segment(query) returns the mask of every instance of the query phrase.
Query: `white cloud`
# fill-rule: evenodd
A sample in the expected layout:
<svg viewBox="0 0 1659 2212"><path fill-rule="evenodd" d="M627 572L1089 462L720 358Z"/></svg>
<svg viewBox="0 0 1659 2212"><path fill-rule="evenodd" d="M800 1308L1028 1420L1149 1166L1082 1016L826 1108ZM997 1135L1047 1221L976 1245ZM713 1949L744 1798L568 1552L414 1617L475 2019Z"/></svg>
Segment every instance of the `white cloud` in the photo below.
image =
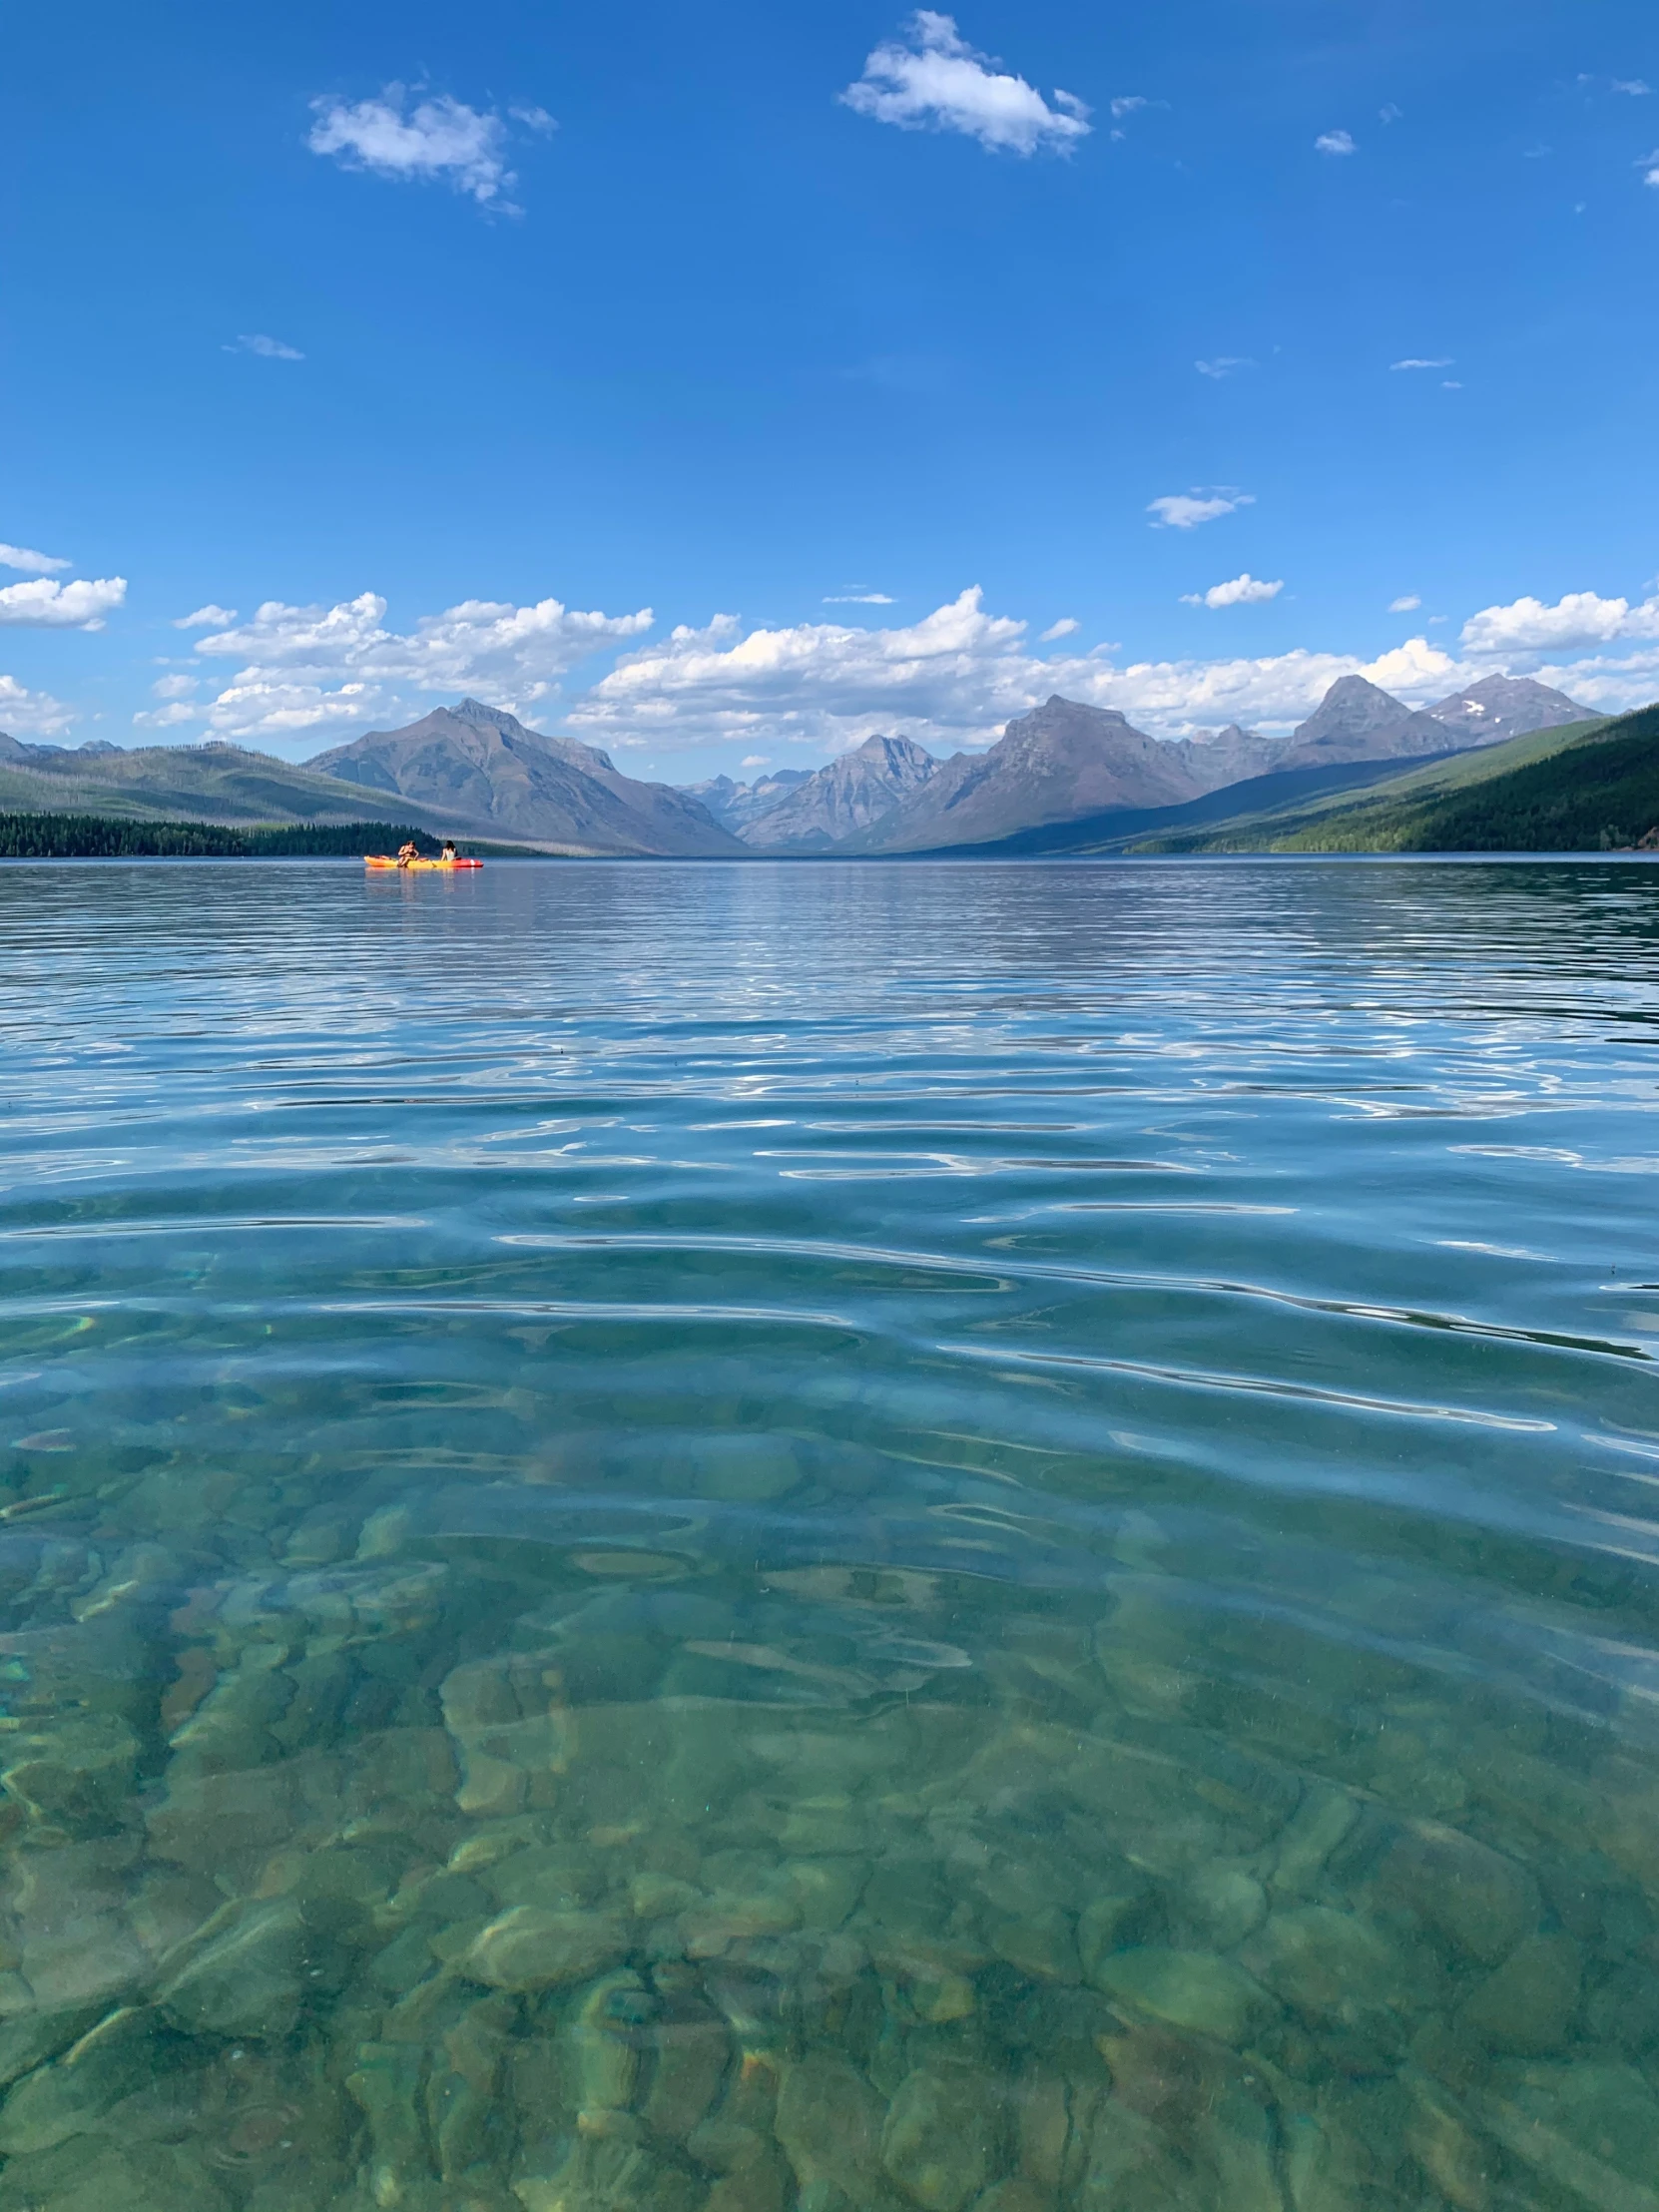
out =
<svg viewBox="0 0 1659 2212"><path fill-rule="evenodd" d="M1216 380L1223 380L1240 369L1253 367L1257 364L1250 357L1234 356L1218 356L1209 360L1197 359L1193 365L1199 373Z"/></svg>
<svg viewBox="0 0 1659 2212"><path fill-rule="evenodd" d="M1644 183L1650 187L1659 188L1659 148L1642 158L1635 165L1644 171Z"/></svg>
<svg viewBox="0 0 1659 2212"><path fill-rule="evenodd" d="M183 618L176 619L172 626L180 630L211 627L222 628L237 620L237 610L220 606L211 602Z"/></svg>
<svg viewBox="0 0 1659 2212"><path fill-rule="evenodd" d="M1340 129L1320 135L1315 142L1316 150L1328 156L1351 156L1357 151L1357 143L1347 130Z"/></svg>
<svg viewBox="0 0 1659 2212"><path fill-rule="evenodd" d="M724 742L758 749L785 744L837 753L871 735L903 730L935 750L982 746L999 735L1004 724L1053 694L1121 711L1139 726L1169 737L1233 720L1288 727L1311 713L1337 677L1358 672L1393 691L1426 699L1450 690L1458 672L1455 661L1418 637L1368 664L1354 656L1300 651L1262 659L1113 664L1110 647L1071 656L1037 654L1027 642L1024 623L988 615L975 588L914 624L892 629L862 629L828 623L748 631L733 616L719 616L702 630L685 627L625 657L567 716L567 726L596 742L661 753Z"/></svg>
<svg viewBox="0 0 1659 2212"><path fill-rule="evenodd" d="M1479 611L1462 626L1461 641L1469 652L1484 656L1557 650L1611 642L1615 640L1659 638L1659 596L1633 607L1624 597L1604 598L1589 591L1564 595L1553 607L1530 596Z"/></svg>
<svg viewBox="0 0 1659 2212"><path fill-rule="evenodd" d="M28 574L37 575L56 573L69 568L72 564L69 560L46 555L31 549L0 543L0 566Z"/></svg>
<svg viewBox="0 0 1659 2212"><path fill-rule="evenodd" d="M0 675L0 728L11 736L23 732L31 736L55 737L68 727L73 719L71 710L46 693L29 691L11 675Z"/></svg>
<svg viewBox="0 0 1659 2212"><path fill-rule="evenodd" d="M546 109L532 105L513 105L508 110L509 117L539 135L549 136L558 129L557 122Z"/></svg>
<svg viewBox="0 0 1659 2212"><path fill-rule="evenodd" d="M1428 370L1438 369L1454 365L1451 357L1406 357L1390 363L1390 372Z"/></svg>
<svg viewBox="0 0 1659 2212"><path fill-rule="evenodd" d="M221 349L231 352L243 352L266 358L293 361L303 360L306 356L297 349L265 333L246 333L239 336L234 344L227 344Z"/></svg>
<svg viewBox="0 0 1659 2212"><path fill-rule="evenodd" d="M127 586L123 577L62 583L40 579L0 588L0 624L95 630L103 628L105 615L124 602Z"/></svg>
<svg viewBox="0 0 1659 2212"><path fill-rule="evenodd" d="M1403 111L1396 105L1390 102L1385 104L1379 112L1380 120L1385 125L1389 125L1403 118Z"/></svg>
<svg viewBox="0 0 1659 2212"><path fill-rule="evenodd" d="M1464 388L1461 382L1457 380L1442 379L1440 388L1455 391Z"/></svg>
<svg viewBox="0 0 1659 2212"><path fill-rule="evenodd" d="M136 728L165 729L177 727L201 719L203 712L201 706L175 701L156 709L134 713L133 722Z"/></svg>
<svg viewBox="0 0 1659 2212"><path fill-rule="evenodd" d="M771 765L770 756L753 754L744 757L740 764L742 769L761 769Z"/></svg>
<svg viewBox="0 0 1659 2212"><path fill-rule="evenodd" d="M1149 107L1150 103L1144 95L1114 97L1109 103L1109 112L1114 121Z"/></svg>
<svg viewBox="0 0 1659 2212"><path fill-rule="evenodd" d="M1650 94L1651 89L1647 83L1639 79L1630 80L1614 80L1611 85L1612 93L1635 97L1644 97Z"/></svg>
<svg viewBox="0 0 1659 2212"><path fill-rule="evenodd" d="M1182 595L1182 603L1215 610L1240 605L1261 603L1273 600L1283 591L1283 581L1262 581L1253 578L1247 571L1237 578L1213 586L1201 594Z"/></svg>
<svg viewBox="0 0 1659 2212"><path fill-rule="evenodd" d="M528 606L473 600L419 620L407 635L385 628L386 601L367 592L330 608L265 602L249 623L213 632L197 641L196 652L245 664L205 712L219 735L275 737L331 723L355 724L400 711L399 693L487 690L493 701L527 709L557 689L557 679L588 654L639 637L654 621L649 609L621 617L570 610L553 598Z"/></svg>
<svg viewBox="0 0 1659 2212"><path fill-rule="evenodd" d="M1041 634L1040 643L1050 643L1076 633L1081 626L1076 618L1060 618Z"/></svg>
<svg viewBox="0 0 1659 2212"><path fill-rule="evenodd" d="M844 103L861 115L905 129L959 132L974 139L988 151L1010 151L1026 157L1042 148L1066 154L1090 130L1087 107L1071 95L1055 90L1052 107L1026 80L1000 71L990 57L977 53L961 39L952 16L922 8L907 25L908 45L888 40L868 55L861 78L839 96Z"/></svg>
<svg viewBox="0 0 1659 2212"><path fill-rule="evenodd" d="M888 606L895 603L891 596L879 592L867 591L851 591L825 597L822 603L826 605L854 604Z"/></svg>
<svg viewBox="0 0 1659 2212"><path fill-rule="evenodd" d="M199 679L188 675L176 674L157 679L151 687L153 697L166 701L187 698L199 688Z"/></svg>
<svg viewBox="0 0 1659 2212"><path fill-rule="evenodd" d="M387 84L379 98L351 104L324 96L311 101L316 120L305 142L313 153L338 159L343 166L397 181L444 181L482 205L508 205L502 198L517 182L506 166L506 129L498 114L478 111L446 95L423 99L405 113L409 94L400 83Z"/></svg>
<svg viewBox="0 0 1659 2212"><path fill-rule="evenodd" d="M1406 594L1397 597L1389 603L1388 612L1397 614L1413 612L1419 609L1421 605L1420 594Z"/></svg>
<svg viewBox="0 0 1659 2212"><path fill-rule="evenodd" d="M1187 495L1165 495L1150 502L1147 511L1158 519L1153 526L1190 529L1254 503L1253 495L1220 489L1207 493L1199 489Z"/></svg>

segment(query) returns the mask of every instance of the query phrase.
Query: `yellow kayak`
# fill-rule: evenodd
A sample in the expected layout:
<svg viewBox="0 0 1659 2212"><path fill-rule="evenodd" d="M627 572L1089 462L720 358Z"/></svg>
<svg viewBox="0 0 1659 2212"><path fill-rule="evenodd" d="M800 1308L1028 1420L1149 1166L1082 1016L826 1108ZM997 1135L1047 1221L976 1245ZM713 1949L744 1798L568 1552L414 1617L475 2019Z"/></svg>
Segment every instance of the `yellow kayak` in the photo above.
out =
<svg viewBox="0 0 1659 2212"><path fill-rule="evenodd" d="M478 869L484 862L475 858L460 858L449 860L418 858L407 863L399 862L396 858L382 855L364 855L364 866L371 869L439 870L444 871Z"/></svg>

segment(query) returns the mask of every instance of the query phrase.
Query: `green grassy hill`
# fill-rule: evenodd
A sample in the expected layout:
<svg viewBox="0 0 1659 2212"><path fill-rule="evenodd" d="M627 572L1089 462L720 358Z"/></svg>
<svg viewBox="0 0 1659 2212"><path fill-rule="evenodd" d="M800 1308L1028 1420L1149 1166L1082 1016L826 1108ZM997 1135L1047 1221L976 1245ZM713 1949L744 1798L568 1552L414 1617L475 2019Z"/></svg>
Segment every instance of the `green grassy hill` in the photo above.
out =
<svg viewBox="0 0 1659 2212"><path fill-rule="evenodd" d="M0 758L0 811L18 814L72 814L150 823L202 822L219 826L267 826L287 822L348 824L363 818L364 789L227 744L146 748L91 756L67 753L46 765ZM415 809L422 829L470 830L470 823L426 819L428 809Z"/></svg>
<svg viewBox="0 0 1659 2212"><path fill-rule="evenodd" d="M1607 721L1540 732L1438 763L1369 792L1334 794L1314 803L1208 825L1203 830L1142 839L1127 848L1139 852L1593 851L1633 847L1659 829L1659 705Z"/></svg>

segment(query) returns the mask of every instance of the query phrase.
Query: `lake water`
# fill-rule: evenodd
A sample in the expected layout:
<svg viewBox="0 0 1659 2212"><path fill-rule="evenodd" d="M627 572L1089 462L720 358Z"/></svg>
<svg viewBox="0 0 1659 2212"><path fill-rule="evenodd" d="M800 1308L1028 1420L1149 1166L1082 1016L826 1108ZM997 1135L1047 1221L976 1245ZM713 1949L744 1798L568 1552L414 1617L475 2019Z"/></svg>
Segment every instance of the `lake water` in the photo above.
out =
<svg viewBox="0 0 1659 2212"><path fill-rule="evenodd" d="M332 865L31 865L0 873L0 2212L1659 2212L1659 887L1634 865L1166 863L1032 866L498 865L471 879L363 877Z"/></svg>

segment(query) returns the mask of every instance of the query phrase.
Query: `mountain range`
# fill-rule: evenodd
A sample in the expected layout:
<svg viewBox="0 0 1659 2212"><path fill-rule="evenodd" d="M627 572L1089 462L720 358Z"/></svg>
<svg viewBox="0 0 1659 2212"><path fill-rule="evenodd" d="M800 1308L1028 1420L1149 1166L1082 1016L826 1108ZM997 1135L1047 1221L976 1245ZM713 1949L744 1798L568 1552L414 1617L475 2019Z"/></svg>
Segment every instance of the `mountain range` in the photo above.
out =
<svg viewBox="0 0 1659 2212"><path fill-rule="evenodd" d="M1358 675L1338 680L1311 718L1283 737L1233 727L1174 742L1150 738L1118 713L1054 697L1011 723L993 746L939 760L902 735L875 736L817 771L785 770L743 785L723 776L687 789L627 778L600 748L530 729L509 712L467 698L395 731L371 732L297 767L224 743L122 750L99 740L75 750L0 737L0 810L223 824L335 824L389 814L437 833L580 856L751 857L875 856L950 851L1079 849L1196 808L1205 821L1310 799L1426 762L1594 718L1562 694L1528 679L1489 677L1425 710L1413 710Z"/></svg>
<svg viewBox="0 0 1659 2212"><path fill-rule="evenodd" d="M1054 698L1009 723L1002 738L983 752L936 760L910 741L878 736L803 780L696 787L708 806L752 850L780 853L891 854L992 846L1009 837L1111 815L1175 808L1237 785L1266 778L1325 776L1352 783L1356 766L1432 758L1586 718L1586 712L1561 693L1528 679L1487 678L1427 710L1415 711L1364 678L1349 675L1333 685L1314 715L1286 736L1270 737L1235 726L1186 740L1158 741L1135 729L1120 713Z"/></svg>
<svg viewBox="0 0 1659 2212"><path fill-rule="evenodd" d="M748 849L693 797L671 786L636 782L620 774L606 754L568 739L532 733L510 714L468 699L393 733L371 733L299 767L225 743L124 750L99 742L74 751L0 736L0 811L89 815L141 822L194 822L221 825L339 824L388 815L435 833L584 856L745 856Z"/></svg>

